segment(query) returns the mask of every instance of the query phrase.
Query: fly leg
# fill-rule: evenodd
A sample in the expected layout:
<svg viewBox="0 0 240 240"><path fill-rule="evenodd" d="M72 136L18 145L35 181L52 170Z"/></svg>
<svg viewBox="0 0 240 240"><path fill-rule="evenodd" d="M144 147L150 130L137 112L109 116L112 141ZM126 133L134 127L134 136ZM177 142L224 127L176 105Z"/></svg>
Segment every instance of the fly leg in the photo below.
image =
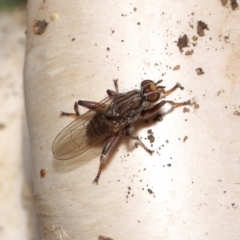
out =
<svg viewBox="0 0 240 240"><path fill-rule="evenodd" d="M73 116L77 117L80 116L79 110L78 109L78 105L82 106L94 111L99 107L99 103L98 102L88 101L82 100L80 100L74 103L74 109L75 113L73 113L61 112L61 116Z"/></svg>
<svg viewBox="0 0 240 240"><path fill-rule="evenodd" d="M163 89L162 94L163 92L163 96L162 97L164 98L173 92L178 88L182 89L183 87L179 84L181 83L176 83L176 85L172 88L166 91Z"/></svg>
<svg viewBox="0 0 240 240"><path fill-rule="evenodd" d="M117 81L118 83L118 79L113 79L114 83L114 86L116 91L110 90L108 88L107 93L110 98L112 98L117 95L119 95L119 90L118 85Z"/></svg>
<svg viewBox="0 0 240 240"><path fill-rule="evenodd" d="M114 83L114 86L117 93L119 93L118 83L118 79L113 79Z"/></svg>
<svg viewBox="0 0 240 240"><path fill-rule="evenodd" d="M116 135L118 136L113 136L110 138L109 138L102 151L102 153L100 159L100 163L98 172L94 180L93 179L93 183L99 184L98 183L105 161L105 159L104 158L107 153L114 143L116 143L119 139L121 135Z"/></svg>
<svg viewBox="0 0 240 240"><path fill-rule="evenodd" d="M78 108L78 102L75 102L74 105L74 109L75 113L71 113L65 112L62 111L60 115L61 116L76 116L74 117L80 116Z"/></svg>
<svg viewBox="0 0 240 240"><path fill-rule="evenodd" d="M141 140L138 136L133 136L132 133L134 129L130 124L126 127L125 132L126 136L134 140L136 140L135 145L137 148L139 144L140 146L149 153L152 154L154 151L150 149L149 150L146 146Z"/></svg>
<svg viewBox="0 0 240 240"><path fill-rule="evenodd" d="M165 100L162 101L154 105L153 107L143 110L140 115L142 117L140 118L146 119L157 113L161 107L165 105L167 103L171 105L172 105L173 108L189 105L191 105L191 101L190 100L183 102L178 103L173 101Z"/></svg>

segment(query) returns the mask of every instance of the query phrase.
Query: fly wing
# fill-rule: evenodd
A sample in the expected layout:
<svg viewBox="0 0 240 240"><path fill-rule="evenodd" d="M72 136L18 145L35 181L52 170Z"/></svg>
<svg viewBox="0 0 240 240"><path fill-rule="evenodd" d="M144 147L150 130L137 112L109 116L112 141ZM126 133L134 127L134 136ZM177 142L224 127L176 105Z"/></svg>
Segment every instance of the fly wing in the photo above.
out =
<svg viewBox="0 0 240 240"><path fill-rule="evenodd" d="M53 143L52 147L52 151L55 158L59 160L68 160L76 157L89 149L97 143L101 141L105 138L107 134L97 138L91 141L86 135L86 129L89 122L96 113L96 112L105 110L109 104L112 98L107 97L100 102L98 106L94 111L90 110L80 116L66 127L58 134Z"/></svg>

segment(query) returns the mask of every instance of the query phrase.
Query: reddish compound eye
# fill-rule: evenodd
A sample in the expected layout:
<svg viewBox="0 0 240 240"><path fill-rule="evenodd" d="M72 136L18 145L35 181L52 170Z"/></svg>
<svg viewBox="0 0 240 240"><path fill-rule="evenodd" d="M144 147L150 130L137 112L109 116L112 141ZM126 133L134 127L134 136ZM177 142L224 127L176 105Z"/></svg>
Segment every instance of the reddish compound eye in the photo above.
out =
<svg viewBox="0 0 240 240"><path fill-rule="evenodd" d="M142 81L141 85L144 97L145 97L147 101L151 102L155 102L159 100L160 96L160 94L156 85L152 80L145 80L143 81Z"/></svg>

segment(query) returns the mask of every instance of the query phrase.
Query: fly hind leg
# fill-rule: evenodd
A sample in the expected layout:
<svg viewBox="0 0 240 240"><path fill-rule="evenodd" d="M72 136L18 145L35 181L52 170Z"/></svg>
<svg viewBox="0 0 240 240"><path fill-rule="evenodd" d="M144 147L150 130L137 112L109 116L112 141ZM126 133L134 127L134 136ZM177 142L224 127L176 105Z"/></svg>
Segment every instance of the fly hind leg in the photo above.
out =
<svg viewBox="0 0 240 240"><path fill-rule="evenodd" d="M75 102L74 105L74 109L75 113L70 113L61 111L60 116L76 116L74 117L80 116L80 114L78 108L78 102Z"/></svg>
<svg viewBox="0 0 240 240"><path fill-rule="evenodd" d="M110 138L109 138L102 151L102 153L100 159L100 163L98 172L94 180L93 179L93 183L99 184L98 183L99 179L101 175L101 173L103 169L105 161L105 156L109 150L113 145L115 143L119 140L120 136L121 135L116 135L118 136L113 136Z"/></svg>

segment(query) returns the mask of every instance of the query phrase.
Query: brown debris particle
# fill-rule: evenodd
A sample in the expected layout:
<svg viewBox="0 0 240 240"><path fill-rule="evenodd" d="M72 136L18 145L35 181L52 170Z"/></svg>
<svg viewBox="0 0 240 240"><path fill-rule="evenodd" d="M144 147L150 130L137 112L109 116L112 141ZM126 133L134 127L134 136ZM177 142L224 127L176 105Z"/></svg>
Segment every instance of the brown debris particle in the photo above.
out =
<svg viewBox="0 0 240 240"><path fill-rule="evenodd" d="M185 52L186 57L187 56L192 55L194 51L193 50L189 50Z"/></svg>
<svg viewBox="0 0 240 240"><path fill-rule="evenodd" d="M183 140L184 143L188 138L188 136L185 136Z"/></svg>
<svg viewBox="0 0 240 240"><path fill-rule="evenodd" d="M153 132L150 128L147 132L149 134L153 134Z"/></svg>
<svg viewBox="0 0 240 240"><path fill-rule="evenodd" d="M198 68L194 70L197 72L197 75L203 75L204 74L204 70L203 72L202 68Z"/></svg>
<svg viewBox="0 0 240 240"><path fill-rule="evenodd" d="M239 111L235 111L234 114L234 115L239 116L240 116L240 112Z"/></svg>
<svg viewBox="0 0 240 240"><path fill-rule="evenodd" d="M0 124L0 129L4 129L5 128L5 124L1 123Z"/></svg>
<svg viewBox="0 0 240 240"><path fill-rule="evenodd" d="M173 70L174 71L179 70L180 69L180 65L178 65L174 67Z"/></svg>
<svg viewBox="0 0 240 240"><path fill-rule="evenodd" d="M194 109L199 109L200 107L200 105L196 103L192 104L194 105Z"/></svg>
<svg viewBox="0 0 240 240"><path fill-rule="evenodd" d="M236 0L230 0L231 4L232 10L235 10L238 6L238 4Z"/></svg>
<svg viewBox="0 0 240 240"><path fill-rule="evenodd" d="M45 31L48 25L48 23L44 20L38 20L40 21L35 21L34 25L33 26L33 30L34 34L39 35L43 34Z"/></svg>
<svg viewBox="0 0 240 240"><path fill-rule="evenodd" d="M227 4L228 0L220 0L220 1L223 7L224 6Z"/></svg>
<svg viewBox="0 0 240 240"><path fill-rule="evenodd" d="M98 240L114 240L111 238L100 235L98 238Z"/></svg>
<svg viewBox="0 0 240 240"><path fill-rule="evenodd" d="M41 178L45 177L46 173L46 170L45 169L41 169L40 172L40 176Z"/></svg>
<svg viewBox="0 0 240 240"><path fill-rule="evenodd" d="M151 194L153 194L153 191L151 189L147 189L147 191Z"/></svg>
<svg viewBox="0 0 240 240"><path fill-rule="evenodd" d="M224 39L225 43L229 43L229 36L224 36Z"/></svg>
<svg viewBox="0 0 240 240"><path fill-rule="evenodd" d="M197 26L197 31L198 35L202 37L203 35L204 37L204 31L205 29L208 30L210 29L208 28L207 24L202 21L198 21Z"/></svg>
<svg viewBox="0 0 240 240"><path fill-rule="evenodd" d="M182 48L187 47L188 43L188 38L186 34L184 34L181 38L180 36L177 43L177 47L178 46L180 51L182 51Z"/></svg>
<svg viewBox="0 0 240 240"><path fill-rule="evenodd" d="M193 41L197 41L198 39L198 37L194 36L192 38Z"/></svg>
<svg viewBox="0 0 240 240"><path fill-rule="evenodd" d="M148 137L147 137L151 144L152 143L155 141L155 137L152 135L148 135Z"/></svg>
<svg viewBox="0 0 240 240"><path fill-rule="evenodd" d="M59 18L59 15L56 13L52 13L50 17L51 20L53 21Z"/></svg>
<svg viewBox="0 0 240 240"><path fill-rule="evenodd" d="M184 113L189 112L190 112L189 108L184 107L183 110Z"/></svg>

